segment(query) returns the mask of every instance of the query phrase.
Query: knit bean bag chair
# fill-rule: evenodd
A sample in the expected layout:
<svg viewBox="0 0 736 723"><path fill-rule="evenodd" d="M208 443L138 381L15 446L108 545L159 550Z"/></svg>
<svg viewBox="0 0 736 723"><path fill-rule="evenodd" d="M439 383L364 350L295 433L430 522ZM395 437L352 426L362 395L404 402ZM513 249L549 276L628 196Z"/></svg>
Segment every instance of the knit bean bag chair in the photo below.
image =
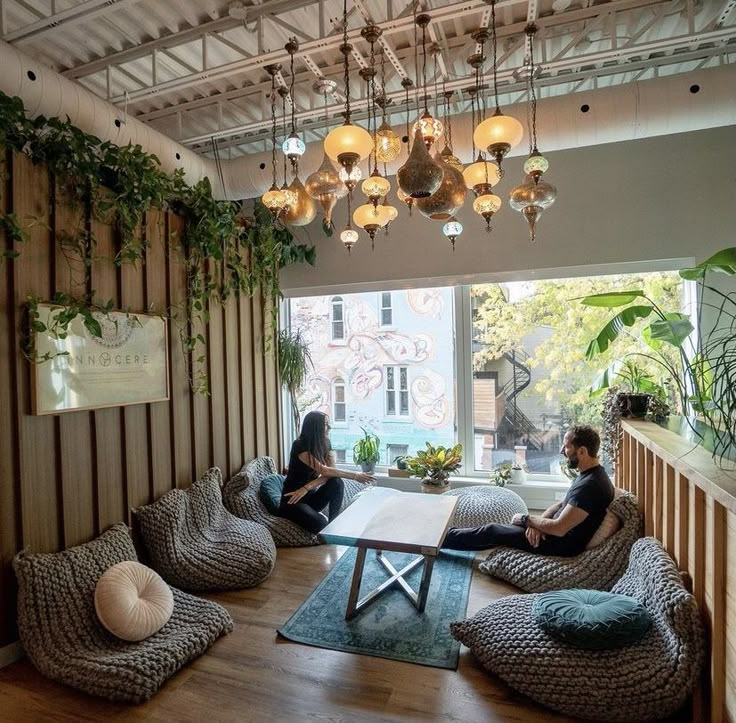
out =
<svg viewBox="0 0 736 723"><path fill-rule="evenodd" d="M450 624L452 635L470 649L486 669L496 674L512 687L541 704L567 715L593 720L633 722L664 718L676 712L683 706L698 680L704 659L705 642L702 621L693 596L684 588L676 566L656 539L649 537L638 540L632 548L628 568L611 592L635 597L646 609L653 621L649 630L639 641L616 649L593 650L576 647L550 636L534 620L531 609L539 595L514 595L495 601L467 620Z"/></svg>
<svg viewBox="0 0 736 723"><path fill-rule="evenodd" d="M641 535L641 517L635 496L625 492L614 499L608 509L621 519L621 527L617 532L596 547L589 549L574 557L561 557L547 556L506 547L496 547L478 567L482 572L506 581L527 592L541 592L572 588L586 588L608 592L625 571L632 546Z"/></svg>
<svg viewBox="0 0 736 723"><path fill-rule="evenodd" d="M485 485L478 485L445 492L446 496L455 496L459 497L451 527L475 527L491 523L509 524L514 514L525 514L529 512L527 506L521 497L513 491L504 487Z"/></svg>
<svg viewBox="0 0 736 723"><path fill-rule="evenodd" d="M225 485L223 491L224 503L228 510L238 517L256 522L268 528L277 546L290 547L300 547L321 544L319 537L310 533L292 521L272 514L260 499L259 490L262 479L278 473L272 457L257 457L246 465L232 478ZM365 486L353 480L344 479L344 494L342 511L353 502L358 493L365 489Z"/></svg>
<svg viewBox="0 0 736 723"><path fill-rule="evenodd" d="M16 556L13 562L19 585L18 620L21 640L26 653L37 669L46 676L90 694L117 701L140 702L150 698L177 670L206 651L218 637L232 630L233 622L227 611L218 604L192 596L173 588L174 607L172 616L159 631L142 641L128 642L118 639L105 629L96 615L94 599L96 583L106 570L118 562L138 560L127 526L117 524L91 542L54 554L33 554L23 551Z"/></svg>
<svg viewBox="0 0 736 723"><path fill-rule="evenodd" d="M218 468L211 468L187 490L176 489L167 493L154 503L137 509L134 513L154 569L169 583L190 591L211 591L246 588L258 585L272 572L276 556L275 546L268 530L262 525L236 517L224 508L221 493L222 474Z"/></svg>

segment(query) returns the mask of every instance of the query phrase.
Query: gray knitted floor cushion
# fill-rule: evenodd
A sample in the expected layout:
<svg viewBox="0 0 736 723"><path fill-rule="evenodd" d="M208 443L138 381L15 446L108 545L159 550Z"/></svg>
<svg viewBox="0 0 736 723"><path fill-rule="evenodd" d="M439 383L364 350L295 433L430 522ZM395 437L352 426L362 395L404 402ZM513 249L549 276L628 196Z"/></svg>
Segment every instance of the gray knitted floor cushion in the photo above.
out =
<svg viewBox="0 0 736 723"><path fill-rule="evenodd" d="M615 721L642 721L667 717L682 708L698 679L704 658L704 633L701 618L692 595L686 591L674 564L655 538L642 538L634 544L627 571L614 587L612 592L631 596L644 605L652 617L652 627L641 641L619 649L598 651L577 648L549 636L533 620L530 609L538 595L516 595L496 600L468 620L450 624L453 636L471 649L483 666L500 677L509 685L537 702L568 715L594 720Z"/></svg>
<svg viewBox="0 0 736 723"><path fill-rule="evenodd" d="M19 584L18 621L21 639L25 652L38 670L48 677L88 693L117 701L140 702L150 698L168 678L187 663L201 655L220 636L232 630L233 622L227 611L218 604L192 596L173 588L174 612L164 627L152 636L139 642L126 642L115 637L102 626L95 613L94 592L99 578L110 566L126 560L138 560L127 526L117 524L91 542L55 554L32 554L21 551L13 561Z"/></svg>
<svg viewBox="0 0 736 723"><path fill-rule="evenodd" d="M151 561L151 565L168 583L189 591L211 591L246 588L258 585L272 572L276 556L275 545L268 530L262 525L238 518L224 508L221 491L222 476L219 468L211 468L187 490L176 489L167 493L154 503L134 510Z"/></svg>
<svg viewBox="0 0 736 723"><path fill-rule="evenodd" d="M626 569L632 545L641 535L641 517L635 497L627 492L614 499L608 509L621 519L621 527L617 532L598 546L573 557L560 557L546 556L505 547L499 547L492 550L484 562L480 563L479 568L482 572L506 581L527 592L543 592L560 589L581 588L609 591Z"/></svg>
<svg viewBox="0 0 736 723"><path fill-rule="evenodd" d="M444 492L448 496L458 496L458 501L451 526L456 527L474 527L491 523L508 524L515 513L524 514L528 513L527 506L521 497L513 491L504 487L485 485L478 485Z"/></svg>
<svg viewBox="0 0 736 723"><path fill-rule="evenodd" d="M271 514L260 499L259 492L260 483L264 478L277 472L275 464L271 457L257 457L246 465L224 485L223 496L226 507L236 516L259 523L268 528L277 546L284 547L297 547L321 544L319 537L310 533L290 520ZM344 478L344 496L341 512L354 501L358 493L366 488L363 484Z"/></svg>

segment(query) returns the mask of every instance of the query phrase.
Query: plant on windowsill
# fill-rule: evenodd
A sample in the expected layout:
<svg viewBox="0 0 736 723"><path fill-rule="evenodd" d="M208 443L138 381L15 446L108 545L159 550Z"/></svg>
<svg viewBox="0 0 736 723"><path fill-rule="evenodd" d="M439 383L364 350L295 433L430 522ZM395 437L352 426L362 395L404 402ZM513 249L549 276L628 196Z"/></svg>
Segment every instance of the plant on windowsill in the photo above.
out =
<svg viewBox="0 0 736 723"><path fill-rule="evenodd" d="M514 462L505 461L497 466L491 474L490 483L496 486L504 487L508 484L522 484L526 480L527 466Z"/></svg>
<svg viewBox="0 0 736 723"><path fill-rule="evenodd" d="M376 435L361 427L365 436L355 443L353 450L353 459L355 464L360 465L363 472L367 474L373 473L380 458L380 440Z"/></svg>
<svg viewBox="0 0 736 723"><path fill-rule="evenodd" d="M422 491L430 493L441 493L449 488L449 476L460 467L462 460L462 445L457 443L454 447L434 446L427 441L425 450L419 450L415 456L408 456L406 460L407 468L413 475L422 479Z"/></svg>
<svg viewBox="0 0 736 723"><path fill-rule="evenodd" d="M401 455L394 458L393 463L394 466L388 468L388 475L394 477L402 477L406 478L411 476L410 472L407 468L407 455Z"/></svg>

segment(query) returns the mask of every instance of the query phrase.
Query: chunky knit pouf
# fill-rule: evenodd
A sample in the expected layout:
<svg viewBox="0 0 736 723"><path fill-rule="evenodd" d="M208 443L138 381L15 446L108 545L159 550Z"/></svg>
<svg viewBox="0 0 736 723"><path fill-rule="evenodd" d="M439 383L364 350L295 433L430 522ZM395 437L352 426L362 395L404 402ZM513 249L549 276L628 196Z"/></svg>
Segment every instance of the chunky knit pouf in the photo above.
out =
<svg viewBox="0 0 736 723"><path fill-rule="evenodd" d="M693 596L684 587L677 568L655 538L643 538L633 545L627 570L612 592L634 598L645 607L651 617L651 627L641 640L621 648L602 650L588 650L574 647L551 636L535 622L532 610L538 595L515 595L496 600L467 620L450 624L452 635L470 649L483 666L521 693L546 706L567 715L585 719L629 722L654 720L667 717L680 709L698 681L703 663L705 646L703 624Z"/></svg>
<svg viewBox="0 0 736 723"><path fill-rule="evenodd" d="M524 514L528 513L527 505L518 494L507 488L488 485L479 485L449 491L443 494L450 496L458 496L458 500L452 524L455 527L474 527L491 523L508 524L515 513Z"/></svg>
<svg viewBox="0 0 736 723"><path fill-rule="evenodd" d="M260 524L238 518L225 509L221 494L222 475L218 468L211 468L187 490L173 489L155 502L134 511L153 567L168 583L189 591L211 591L246 588L258 585L271 573L276 560L276 548L268 529Z"/></svg>

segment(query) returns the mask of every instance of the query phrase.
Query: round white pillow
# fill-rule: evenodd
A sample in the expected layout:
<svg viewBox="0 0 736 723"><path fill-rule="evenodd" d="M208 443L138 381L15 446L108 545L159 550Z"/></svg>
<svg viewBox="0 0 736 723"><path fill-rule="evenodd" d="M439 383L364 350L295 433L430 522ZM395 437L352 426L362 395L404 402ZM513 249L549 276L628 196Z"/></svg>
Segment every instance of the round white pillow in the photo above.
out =
<svg viewBox="0 0 736 723"><path fill-rule="evenodd" d="M167 583L153 570L135 561L123 561L111 567L100 577L95 590L95 607L99 620L106 629L117 637L127 641L140 641L152 635L162 628L171 617L174 605L173 594Z"/></svg>

